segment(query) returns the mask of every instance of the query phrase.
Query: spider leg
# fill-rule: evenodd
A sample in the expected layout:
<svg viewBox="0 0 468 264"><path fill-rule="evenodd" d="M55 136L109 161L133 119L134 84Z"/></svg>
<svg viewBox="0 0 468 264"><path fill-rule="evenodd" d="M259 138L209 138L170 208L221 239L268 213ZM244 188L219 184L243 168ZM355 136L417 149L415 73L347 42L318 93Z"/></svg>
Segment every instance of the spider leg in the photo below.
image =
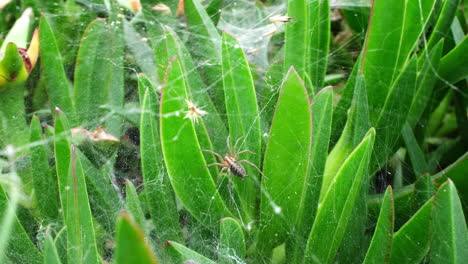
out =
<svg viewBox="0 0 468 264"><path fill-rule="evenodd" d="M268 179L263 173L256 165L251 162L247 160L240 160L236 162L240 163L244 163L243 162L248 164L255 168L262 176L262 177L266 177L264 178Z"/></svg>
<svg viewBox="0 0 468 264"><path fill-rule="evenodd" d="M225 167L225 165L221 163L214 163L206 165L203 169L214 166L220 166Z"/></svg>
<svg viewBox="0 0 468 264"><path fill-rule="evenodd" d="M255 155L257 154L249 150L244 150L239 152L235 155L239 156L241 154L245 153L249 153Z"/></svg>
<svg viewBox="0 0 468 264"><path fill-rule="evenodd" d="M201 151L210 153L216 156L221 161L219 162L223 162L224 159L223 158L221 155L211 150L201 149Z"/></svg>
<svg viewBox="0 0 468 264"><path fill-rule="evenodd" d="M242 137L239 137L236 141L232 150L232 153L230 154L235 154L237 149L238 144L240 141L240 140L244 138L244 136L240 136Z"/></svg>
<svg viewBox="0 0 468 264"><path fill-rule="evenodd" d="M216 180L216 185L219 185L219 180L221 175L226 169L226 168L224 165L223 167L217 175Z"/></svg>

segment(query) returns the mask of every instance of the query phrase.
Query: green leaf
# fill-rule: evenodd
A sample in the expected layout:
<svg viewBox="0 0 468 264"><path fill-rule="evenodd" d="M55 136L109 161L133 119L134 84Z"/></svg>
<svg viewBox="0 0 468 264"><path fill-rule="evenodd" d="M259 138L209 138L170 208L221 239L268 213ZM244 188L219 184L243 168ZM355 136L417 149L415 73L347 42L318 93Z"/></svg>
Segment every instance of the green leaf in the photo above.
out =
<svg viewBox="0 0 468 264"><path fill-rule="evenodd" d="M329 0L320 0L316 1L305 1L308 14L307 15L306 20L308 24L306 34L308 34L309 41L307 45L308 54L306 58L306 70L314 87L314 91L317 92L322 89L327 68L328 56L330 41L330 11Z"/></svg>
<svg viewBox="0 0 468 264"><path fill-rule="evenodd" d="M312 118L309 97L302 81L295 70L291 68L282 86L272 123L264 158L263 170L265 177L262 181L262 192L260 212L260 234L258 247L269 250L284 242L290 232L294 232L295 228L303 221L305 206L309 206L305 200L306 196L306 191L311 180L309 172L312 137Z"/></svg>
<svg viewBox="0 0 468 264"><path fill-rule="evenodd" d="M441 186L438 191L434 203L434 207L432 215L433 219L433 233L430 254L430 263L458 263L463 262L468 259L468 233L466 221L463 212L460 199L457 193L455 186L451 180L449 180Z"/></svg>
<svg viewBox="0 0 468 264"><path fill-rule="evenodd" d="M187 248L180 244L172 241L168 241L166 244L166 248L165 248L168 253L172 258L175 264L176 263L192 263L192 262L196 263L211 264L215 264L215 262L192 250L188 248Z"/></svg>
<svg viewBox="0 0 468 264"><path fill-rule="evenodd" d="M310 168L312 170L311 175L313 183L310 189L307 193L314 193L314 198L308 201L315 206L318 202L318 197L322 184L322 179L325 169L328 153L329 142L331 131L331 123L333 111L333 87L326 87L319 92L312 103L313 128L312 149L311 158L312 164ZM314 209L307 217L312 217L316 214ZM363 132L361 137L365 134L364 126L361 130ZM365 112L361 114L367 113Z"/></svg>
<svg viewBox="0 0 468 264"><path fill-rule="evenodd" d="M57 107L64 111L70 119L71 123L75 123L74 119L75 111L71 95L72 93L69 82L66 75L62 61L62 57L57 45L55 36L46 16L42 16L40 23L39 30L41 62L41 68L50 103L49 102L52 112Z"/></svg>
<svg viewBox="0 0 468 264"><path fill-rule="evenodd" d="M125 65L125 45L123 27L123 19L115 3L112 6L110 18L110 27L112 34L112 52L110 64L111 64L111 72L109 94L109 98L108 102L110 106L117 107L124 107L125 87L124 73ZM120 138L122 132L122 118L116 114L112 114L106 121L105 125L106 131L118 138Z"/></svg>
<svg viewBox="0 0 468 264"><path fill-rule="evenodd" d="M369 122L369 112L366 93L366 86L364 76L360 75L357 75L355 80L351 81L355 86L352 90L354 94L352 101L352 105L348 113L348 117L344 128L340 138L328 156L323 176L322 187L320 191L320 199L322 201L329 187L336 176L336 173L343 163L343 162L353 150L360 142L370 127Z"/></svg>
<svg viewBox="0 0 468 264"><path fill-rule="evenodd" d="M50 234L47 234L45 238L45 244L43 253L44 259L44 264L60 264L62 263L60 259L56 248L55 243Z"/></svg>
<svg viewBox="0 0 468 264"><path fill-rule="evenodd" d="M10 83L3 87L0 87L0 123L2 124L0 127L0 146L13 145L17 147L25 145L28 141L28 131L26 123L24 97L25 85L23 81L19 83Z"/></svg>
<svg viewBox="0 0 468 264"><path fill-rule="evenodd" d="M158 126L158 98L154 89L149 81L144 75L139 75L139 89L145 93L142 99L142 109L140 129L140 144L141 162L144 185L144 192L147 208L148 208L158 236L163 243L168 240L183 241L181 229L178 221L179 217L173 191L164 165Z"/></svg>
<svg viewBox="0 0 468 264"><path fill-rule="evenodd" d="M353 32L359 36L364 36L368 26L368 24L370 13L370 7L368 6L361 6L355 5L357 6L343 6L341 10L342 13L345 19L348 26L350 27Z"/></svg>
<svg viewBox="0 0 468 264"><path fill-rule="evenodd" d="M158 261L152 251L141 228L135 222L126 211L121 213L117 223L116 246L114 255L116 264L128 264L139 263L156 264Z"/></svg>
<svg viewBox="0 0 468 264"><path fill-rule="evenodd" d="M217 110L206 91L207 88L201 79L200 74L188 51L176 34L171 28L165 26L165 42L166 54L160 56L167 56L168 62L164 64L166 68L169 60L175 56L180 57L180 62L186 74L187 87L189 96L196 106L203 107L203 110L209 114L203 116L201 124L197 129L197 135L201 135L200 130L207 130L213 143L213 146L219 151L226 152L226 142L227 132L226 127ZM209 154L210 155L205 155L205 159L213 155Z"/></svg>
<svg viewBox="0 0 468 264"><path fill-rule="evenodd" d="M429 168L424 155L409 124L407 123L403 126L402 133L403 139L409 154L411 162L415 176L419 176L427 172L429 172L428 169Z"/></svg>
<svg viewBox="0 0 468 264"><path fill-rule="evenodd" d="M42 258L38 250L29 237L15 214L15 211L17 207L19 190L16 188L11 188L8 198L2 186L0 184L0 223L2 227L0 230L0 263L5 256L14 263L30 263L37 264L41 263Z"/></svg>
<svg viewBox="0 0 468 264"><path fill-rule="evenodd" d="M89 195L92 212L101 225L110 233L114 232L115 217L117 216L122 207L122 202L112 183L111 179L112 171L111 164L107 164L100 169L96 168L86 156L82 152L77 150L77 155L80 159L86 180L88 195Z"/></svg>
<svg viewBox="0 0 468 264"><path fill-rule="evenodd" d="M359 56L354 65L352 71L349 76L343 91L337 104L334 109L332 121L332 131L331 142L334 143L338 140L347 121L348 113L348 109L352 106L353 98L355 93L355 89L358 76L361 76L360 84L366 84L361 72L361 56ZM366 98L366 109L368 103Z"/></svg>
<svg viewBox="0 0 468 264"><path fill-rule="evenodd" d="M245 259L246 253L246 248L244 235L243 230L240 224L235 219L231 218L225 218L220 220L220 243L218 251L218 263L224 264L225 263L235 264Z"/></svg>
<svg viewBox="0 0 468 264"><path fill-rule="evenodd" d="M209 226L224 217L227 217L232 215L226 207L218 192L211 176L207 169L205 168L206 164L200 149L193 122L189 119L184 118L183 114L187 108L185 101L187 97L184 74L181 67L178 59L174 59L168 70L162 94L160 110L160 127L162 148L165 162L171 183L178 198L187 210L201 222Z"/></svg>
<svg viewBox="0 0 468 264"><path fill-rule="evenodd" d="M363 264L377 263L387 263L389 257L392 241L393 230L394 224L394 208L392 187L388 186L384 195L377 224L373 235L372 240L367 252Z"/></svg>
<svg viewBox="0 0 468 264"><path fill-rule="evenodd" d="M296 1L288 1L288 16L298 20L297 22L291 21L286 24L285 31L284 63L283 70L285 73L292 65L304 81L308 69L307 60L309 59L307 55L309 48L308 44L311 36L307 34L309 31L308 25L309 21L308 16L308 11L307 1L301 0Z"/></svg>
<svg viewBox="0 0 468 264"><path fill-rule="evenodd" d="M44 218L57 219L58 217L60 205L59 204L59 195L58 191L57 180L53 171L49 165L49 161L46 146L42 134L42 128L39 120L37 116L33 116L30 126L30 143L31 145L30 150L31 154L30 155L32 172L35 194L39 211Z"/></svg>
<svg viewBox="0 0 468 264"><path fill-rule="evenodd" d="M84 33L81 41L77 59L74 77L74 98L77 116L79 124L89 129L97 127L100 121L99 119L104 114L104 110L99 107L108 103L110 83L111 57L112 46L110 41L111 35L109 29L104 20L97 19L90 24Z"/></svg>
<svg viewBox="0 0 468 264"><path fill-rule="evenodd" d="M317 213L307 244L305 255L305 263L331 263L336 254L344 234L349 219L362 185L367 181L367 170L373 147L375 136L375 129L371 128L361 142L348 157L338 171L334 180L330 186L319 207Z"/></svg>
<svg viewBox="0 0 468 264"><path fill-rule="evenodd" d="M466 181L466 172L468 168L468 151L464 154L453 163L449 165L449 166L432 177L434 182L439 185L445 182L449 178L454 182L461 195L462 199L468 195L468 181Z"/></svg>
<svg viewBox="0 0 468 264"><path fill-rule="evenodd" d="M301 0L297 1L288 1L288 16L292 17L292 20L286 24L285 35L284 72L293 65L303 80L309 79L313 87L306 87L310 91L319 91L323 86L327 65L330 40L330 21L329 0L312 1ZM310 86L307 81L306 86ZM310 92L311 96L314 93Z"/></svg>
<svg viewBox="0 0 468 264"><path fill-rule="evenodd" d="M190 34L190 50L197 64L200 68L206 85L212 87L215 105L217 106L221 114L224 110L224 99L222 87L220 82L221 80L221 38L216 28L200 2L196 0L188 0L184 2L185 12L185 16Z"/></svg>
<svg viewBox="0 0 468 264"><path fill-rule="evenodd" d="M226 110L229 125L230 145L231 146L240 139L239 143L233 151L248 150L258 154L245 153L240 159L249 161L258 167L260 163L261 142L259 113L253 80L248 63L240 45L236 39L228 33L224 32L222 38L222 60L223 82ZM234 188L239 194L243 211L244 222L250 222L254 214L255 205L258 193L257 190L260 180L260 173L252 166L248 164L245 168L249 176L255 179L244 179L233 177Z"/></svg>
<svg viewBox="0 0 468 264"><path fill-rule="evenodd" d="M420 263L429 250L430 239L431 235L431 214L433 203L433 198L427 202L407 221L394 235L392 241L391 255L390 256L389 263Z"/></svg>
<svg viewBox="0 0 468 264"><path fill-rule="evenodd" d="M85 178L80 160L77 156L73 145L71 148L71 156L69 172L67 182L67 186L65 187L67 208L65 212L66 216L68 254L68 263L102 263L97 251L97 250L92 217L86 187Z"/></svg>
<svg viewBox="0 0 468 264"><path fill-rule="evenodd" d="M206 8L206 11L209 16L214 24L217 25L220 18L224 0L211 0L209 4Z"/></svg>
<svg viewBox="0 0 468 264"><path fill-rule="evenodd" d="M393 152L396 144L406 120L411 104L413 95L415 90L416 82L417 62L416 57L413 57L406 66L404 70L390 89L379 117L376 123L377 136L374 151L374 163L372 166L373 169L377 169L384 165L386 162L388 155ZM369 85L366 78L366 88ZM369 104L372 108L372 103ZM375 112L375 110L370 112Z"/></svg>
<svg viewBox="0 0 468 264"><path fill-rule="evenodd" d="M124 20L124 34L126 45L135 58L136 62L140 69L146 76L150 76L150 79L153 84L156 84L158 80L157 80L156 76L157 70L154 59L152 50L147 43L143 41L143 37L138 33L131 23Z"/></svg>
<svg viewBox="0 0 468 264"><path fill-rule="evenodd" d="M55 156L56 172L58 183L61 207L63 212L66 212L67 205L66 198L67 190L66 192L66 187L68 183L68 176L71 156L71 152L69 138L71 137L69 123L68 125L68 120L65 115L60 109L56 108L55 112L54 141L54 150ZM62 214L64 221L66 218L66 214L64 213Z"/></svg>
<svg viewBox="0 0 468 264"><path fill-rule="evenodd" d="M448 34L450 31L450 27L454 19L456 14L457 8L459 6L460 0L448 0L443 2L443 6L437 21L435 25L431 35L427 43L426 49L431 50L441 39L449 37Z"/></svg>
<svg viewBox="0 0 468 264"><path fill-rule="evenodd" d="M146 232L146 228L145 217L140 202L139 197L136 190L134 185L133 184L130 180L127 180L125 185L126 203L126 207L129 213L132 215L135 222L140 228L145 234Z"/></svg>
<svg viewBox="0 0 468 264"><path fill-rule="evenodd" d="M391 93L392 85L398 77L405 66L411 53L416 46L419 38L423 32L434 8L435 0L417 1L396 0L398 1L375 1L372 8L369 28L365 45L362 69L365 76L369 103L369 107L374 110L370 112L371 125L375 125L378 118L379 114L392 113L392 118L402 115L397 111L391 111L382 108L387 100L387 96ZM404 98L413 98L409 94L402 97L402 93L398 93L399 99ZM379 127L377 127L377 135L384 136L387 134L379 131ZM391 129L399 133L401 130L390 126ZM382 151L378 146L375 151ZM400 123L393 121L394 125Z"/></svg>
<svg viewBox="0 0 468 264"><path fill-rule="evenodd" d="M439 69L439 73L441 77L445 82L453 84L464 79L468 77L468 64L464 63L467 59L468 49L468 36L466 36L461 43L460 43L441 59Z"/></svg>
<svg viewBox="0 0 468 264"><path fill-rule="evenodd" d="M419 68L417 75L417 89L414 95L410 110L407 119L409 123L411 128L415 127L428 103L432 93L433 88L437 78L437 69L438 69L444 43L443 40L436 44L436 46L428 53L423 53L423 57L419 58L418 64Z"/></svg>
<svg viewBox="0 0 468 264"><path fill-rule="evenodd" d="M414 184L414 189L412 209L412 213L417 211L426 202L435 194L436 189L431 179L430 175L427 172L426 174L419 176Z"/></svg>
<svg viewBox="0 0 468 264"><path fill-rule="evenodd" d="M287 241L291 244L290 247L296 251L301 253L297 256L296 260L301 259L307 240L310 231L312 220L315 216L319 198L320 190L322 186L322 179L328 154L329 141L331 132L331 125L333 110L333 87L325 87L315 97L312 103L312 146L309 170L309 178L305 192L304 205L305 203L302 219L299 219L297 230L298 238Z"/></svg>

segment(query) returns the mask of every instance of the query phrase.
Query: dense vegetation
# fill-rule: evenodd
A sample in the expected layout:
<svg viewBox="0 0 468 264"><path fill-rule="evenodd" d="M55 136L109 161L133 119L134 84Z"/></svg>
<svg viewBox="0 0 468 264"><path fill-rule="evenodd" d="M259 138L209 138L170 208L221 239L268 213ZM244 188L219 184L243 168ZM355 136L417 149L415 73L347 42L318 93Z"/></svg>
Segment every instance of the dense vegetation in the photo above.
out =
<svg viewBox="0 0 468 264"><path fill-rule="evenodd" d="M290 0L240 1L228 0L140 1L124 0L0 0L0 263L279 263L468 263L468 235L466 217L468 210L468 140L467 101L468 53L466 3L460 0L374 0L372 6L366 1Z"/></svg>

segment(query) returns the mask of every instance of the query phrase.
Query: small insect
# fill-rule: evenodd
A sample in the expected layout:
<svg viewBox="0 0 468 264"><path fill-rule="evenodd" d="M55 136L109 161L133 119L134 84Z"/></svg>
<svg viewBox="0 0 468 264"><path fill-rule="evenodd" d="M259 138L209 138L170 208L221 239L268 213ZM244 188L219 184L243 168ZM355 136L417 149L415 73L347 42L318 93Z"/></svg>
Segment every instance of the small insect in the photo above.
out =
<svg viewBox="0 0 468 264"><path fill-rule="evenodd" d="M263 37L270 36L274 34L279 30L279 25L277 24L286 23L287 23L294 19L295 18L291 17L284 15L283 15L276 14L270 17L269 16L269 21L273 23L274 28L267 32L262 35Z"/></svg>
<svg viewBox="0 0 468 264"><path fill-rule="evenodd" d="M187 118L192 120L196 124L198 123L199 119L201 119L202 116L208 114L207 112L196 106L193 102L189 100L185 100L186 103L188 108L188 111L185 112L185 116L184 119L186 119Z"/></svg>
<svg viewBox="0 0 468 264"><path fill-rule="evenodd" d="M293 18L288 16L276 14L276 15L271 16L269 19L270 21L274 23L277 22L285 23L290 22Z"/></svg>
<svg viewBox="0 0 468 264"><path fill-rule="evenodd" d="M259 171L259 172L264 178L264 175L256 165L251 162L247 160L239 160L239 156L244 153L248 153L255 154L255 153L249 150L244 150L236 153L236 149L238 144L242 137L238 138L235 143L232 149L230 147L230 139L228 135L227 140L228 154L225 155L224 158L219 154L211 150L207 150L203 149L201 151L207 152L212 154L216 156L219 160L219 162L210 164L205 167L206 168L213 166L220 166L221 168L220 173L219 171L218 177L224 172L226 171L233 174L238 177L243 178L248 177L247 173L245 169L240 163L246 163L252 166Z"/></svg>

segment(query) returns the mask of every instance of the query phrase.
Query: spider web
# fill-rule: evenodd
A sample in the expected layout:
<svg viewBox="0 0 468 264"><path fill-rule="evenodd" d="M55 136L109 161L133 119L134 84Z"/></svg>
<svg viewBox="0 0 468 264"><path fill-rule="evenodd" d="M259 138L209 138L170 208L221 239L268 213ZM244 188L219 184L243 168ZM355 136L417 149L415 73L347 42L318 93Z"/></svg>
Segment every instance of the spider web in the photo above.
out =
<svg viewBox="0 0 468 264"><path fill-rule="evenodd" d="M280 23L273 24L269 19L273 15L286 14L286 4L282 0L261 9L252 1L243 0L235 1L226 0L217 27L221 30L225 30L236 36L246 55L249 62L254 65L259 74L259 79L255 82L265 81L267 70L275 59L272 55L272 48L276 53L281 47L281 37L284 32L284 25ZM125 36L132 36L131 42L127 40L127 55L131 60L125 62L126 86L126 103L124 108L116 108L105 104L100 107L109 110L97 123L102 125L108 119L113 116L126 117L123 129L130 144L138 146L138 131L130 120L138 120L141 110L138 99L135 77L138 72L154 73L157 66L146 34L141 28L131 27L125 24ZM19 195L15 198L21 206L28 207L32 206L31 197L28 193L32 183L25 182L21 183L17 176L16 170L29 166L24 160L15 158L14 152L20 152L36 145L48 145L52 143L48 140L34 142L20 148L15 149L5 148L0 150L0 168L3 168L0 175L0 182L5 186L10 186L9 191ZM210 231L205 227L197 222L186 212L178 200L181 217L190 223L184 229L189 246L193 249L208 256L213 257L217 256L219 240L210 238ZM118 167L108 164L109 177L119 195L123 196L122 183L125 178L132 180L138 188L142 190L141 170L132 168L139 151L137 147L123 153L119 153L119 157L112 159L120 163ZM329 74L336 73L347 74L351 72L353 64L345 63L340 53L362 43L362 37L356 34L336 44L331 50L329 57L330 64L334 64ZM400 150L391 158L393 167L383 173L401 173L412 170L404 150ZM222 177L217 190L227 192L229 201L239 217L241 209L234 190L229 189L228 177ZM333 9L351 7L369 7L369 0L333 0L329 2ZM282 210L274 201L271 194L260 188L260 183L257 178L252 177L258 187L269 200L274 212L281 216ZM32 113L47 116L43 121L52 126L50 111L43 107L28 113L29 117ZM36 227L35 234L36 243L40 245L46 228L39 223ZM179 34L183 34L183 39L188 38L191 33L185 30L183 21L179 21L177 30ZM343 24L343 18L335 11L336 20L332 22L341 28L340 32L347 30ZM159 89L161 84L154 74L147 74ZM274 94L264 99L262 94L258 94L260 101L275 100ZM454 90L460 92L457 87L450 84L438 75L438 79L444 82ZM277 89L279 83L266 82L269 89ZM244 263L242 259L234 254L230 258L237 263ZM262 125L263 136L267 139L269 128ZM257 223L242 223L247 230ZM128 20L138 25L138 15ZM83 127L96 127L96 123L84 123ZM47 14L52 18L62 16L59 14ZM117 65L115 59L110 59L109 63ZM336 85L341 89L345 82L341 82ZM264 109L259 109L260 115L256 118L260 119ZM423 38L423 45L427 45L427 39ZM218 82L222 82L223 76L219 76ZM104 217L116 217L99 215L95 218ZM203 61L194 70L199 70ZM73 74L70 70L68 74L71 78ZM204 91L208 92L211 87L207 87ZM290 230L280 230L285 233ZM174 112L175 116L181 112ZM149 219L147 224L151 226ZM392 127L393 123L387 126Z"/></svg>

